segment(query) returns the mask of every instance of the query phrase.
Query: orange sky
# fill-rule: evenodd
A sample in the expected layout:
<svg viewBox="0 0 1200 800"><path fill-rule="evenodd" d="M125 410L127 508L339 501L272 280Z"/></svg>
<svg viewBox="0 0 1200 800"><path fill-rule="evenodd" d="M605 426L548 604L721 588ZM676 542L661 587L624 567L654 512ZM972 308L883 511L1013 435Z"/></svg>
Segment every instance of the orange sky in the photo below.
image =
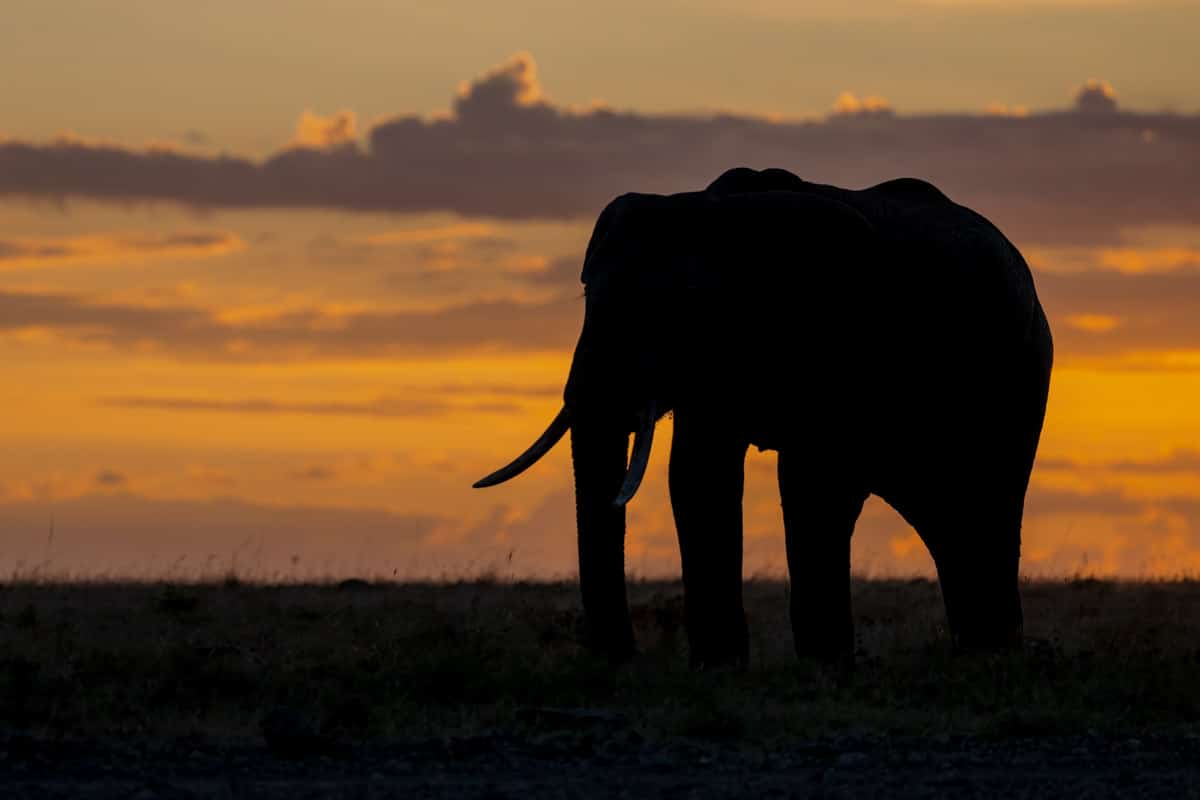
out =
<svg viewBox="0 0 1200 800"><path fill-rule="evenodd" d="M1194 4L1098 2L883 2L844 13L836 4L710 3L649 3L639 18L569 21L555 8L472 6L481 23L454 28L438 11L396 20L377 3L349 2L335 25L323 3L303 2L277 26L251 9L237 27L221 2L204 15L131 2L120 15L88 2L68 21L55 3L17 4L33 44L0 48L0 69L11 76L0 140L0 355L8 367L0 407L0 573L195 575L234 569L254 576L569 574L574 568L573 510L566 445L520 480L483 493L468 486L523 448L555 411L581 317L579 259L597 210L616 192L695 190L729 165L784 166L807 178L857 187L904 174L923 176L996 221L1028 256L1058 345L1049 416L1028 505L1023 563L1026 574L1180 575L1200 572L1200 203L1200 85L1179 71L1182 25L1200 23ZM650 576L679 570L665 480L667 422L647 480L630 510L629 569ZM854 568L870 574L929 573L930 561L911 530L881 502L870 501L854 541ZM782 573L783 545L772 454L752 454L747 466L747 572ZM992 38L1024 31L1037 51ZM410 47L387 49L381 19ZM62 69L67 49L95 70ZM89 25L113 47L83 41ZM276 36L268 59L255 32ZM622 51L600 33L622 30Z"/></svg>

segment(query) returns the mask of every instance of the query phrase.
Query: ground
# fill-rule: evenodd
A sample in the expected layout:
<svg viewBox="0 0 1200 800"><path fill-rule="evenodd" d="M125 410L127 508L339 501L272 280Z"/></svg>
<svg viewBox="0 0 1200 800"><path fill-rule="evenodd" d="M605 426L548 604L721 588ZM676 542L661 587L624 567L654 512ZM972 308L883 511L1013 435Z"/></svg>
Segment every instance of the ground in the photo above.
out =
<svg viewBox="0 0 1200 800"><path fill-rule="evenodd" d="M1027 643L1023 652L983 658L951 654L938 587L929 581L855 581L854 596L859 649L850 673L798 661L792 656L785 583L752 580L746 590L753 654L747 671L693 672L687 669L679 584L634 582L630 592L640 650L634 662L615 667L580 650L576 585L482 581L435 584L258 585L232 580L202 585L15 581L0 585L0 796L75 797L699 797L749 794L772 796L1200 796L1200 583L1185 581L1134 583L1082 579L1024 585Z"/></svg>

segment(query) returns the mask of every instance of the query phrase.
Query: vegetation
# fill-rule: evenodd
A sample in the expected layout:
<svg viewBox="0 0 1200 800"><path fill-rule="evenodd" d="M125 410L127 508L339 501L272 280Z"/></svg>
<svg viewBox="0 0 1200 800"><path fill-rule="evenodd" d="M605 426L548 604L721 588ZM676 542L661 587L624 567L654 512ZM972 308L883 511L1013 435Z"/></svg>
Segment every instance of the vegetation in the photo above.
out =
<svg viewBox="0 0 1200 800"><path fill-rule="evenodd" d="M991 657L955 657L950 653L938 587L930 581L857 581L853 589L860 651L853 674L841 674L795 660L786 613L786 584L752 580L745 591L752 632L752 663L746 672L695 673L687 669L680 585L666 582L632 583L630 592L641 653L633 663L613 668L577 646L580 618L575 584L482 581L438 584L253 585L232 580L207 584L156 584L11 582L0 587L0 725L47 737L140 736L257 737L271 715L308 719L321 736L349 740L465 736L500 730L545 730L581 719L612 720L648 739L676 736L766 743L807 736L864 734L1005 736L1191 729L1200 717L1200 584L1188 581L1135 583L1082 579L1025 585L1026 651Z"/></svg>

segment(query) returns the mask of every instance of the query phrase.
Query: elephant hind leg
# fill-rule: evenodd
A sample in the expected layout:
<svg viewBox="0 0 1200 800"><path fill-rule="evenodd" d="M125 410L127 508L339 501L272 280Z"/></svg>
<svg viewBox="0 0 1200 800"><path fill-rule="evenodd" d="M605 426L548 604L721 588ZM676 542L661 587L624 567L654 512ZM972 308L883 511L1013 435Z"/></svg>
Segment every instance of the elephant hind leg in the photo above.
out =
<svg viewBox="0 0 1200 800"><path fill-rule="evenodd" d="M975 503L954 502L925 517L917 530L926 542L936 565L951 634L958 651L992 651L1019 646L1022 640L1023 617L1019 591L1019 566L1022 499L1018 498L981 498Z"/></svg>
<svg viewBox="0 0 1200 800"><path fill-rule="evenodd" d="M848 661L853 659L854 639L850 591L850 541L856 522L868 494L849 470L840 468L834 459L817 460L809 453L798 454L780 450L778 468L790 585L790 615L797 656L833 662Z"/></svg>

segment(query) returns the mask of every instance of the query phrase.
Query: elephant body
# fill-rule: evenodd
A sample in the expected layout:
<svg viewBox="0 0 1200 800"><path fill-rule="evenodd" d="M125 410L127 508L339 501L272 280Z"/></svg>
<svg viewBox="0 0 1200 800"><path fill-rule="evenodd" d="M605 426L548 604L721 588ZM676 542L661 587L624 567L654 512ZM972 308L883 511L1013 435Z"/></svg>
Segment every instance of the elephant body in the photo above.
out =
<svg viewBox="0 0 1200 800"><path fill-rule="evenodd" d="M721 354L707 378L701 366L694 374L717 394L712 403L704 386L694 386L675 406L676 437L692 437L677 452L713 451L712 436L725 436L779 453L779 483L784 515L796 647L801 654L823 656L849 653L854 646L849 603L849 545L855 521L869 493L885 499L920 533L936 563L954 639L963 648L994 647L1019 641L1022 619L1017 580L1022 509L1045 412L1052 358L1051 334L1027 265L1015 247L989 221L922 181L901 179L858 191L809 183L778 169L756 174L740 171L723 174L707 191L720 195L718 215L735 220L715 262L728 271L728 284L715 294L714 314L734 312L727 329L700 349ZM686 486L706 483L672 458L672 492L683 550L692 552L693 570L719 572L732 556L706 544L729 535L711 531L712 506L741 504L732 487L722 501L713 486L693 494ZM706 625L693 634L693 652L703 663L736 660L744 654L740 630L717 631ZM800 218L812 196L843 205L842 216L820 231L779 218ZM741 488L731 454L724 486ZM702 495L705 510L687 511L691 494ZM723 582L704 576L698 585Z"/></svg>
<svg viewBox="0 0 1200 800"><path fill-rule="evenodd" d="M921 180L901 179L858 191L810 183L782 170L738 169L724 173L702 193L621 196L600 214L582 271L589 306L564 397L571 421L585 612L595 645L618 657L632 648L623 574L624 507L610 502L622 489L629 432L642 426L647 454L655 418L674 412L669 488L680 543L691 660L699 666L746 661L749 642L741 599L743 463L748 446L777 451L791 590L791 617L798 654L843 659L854 651L850 605L850 537L865 498L874 493L896 508L921 536L935 560L953 638L962 648L999 647L1020 641L1022 619L1017 580L1023 502L1045 413L1053 340L1021 253L988 221Z"/></svg>

